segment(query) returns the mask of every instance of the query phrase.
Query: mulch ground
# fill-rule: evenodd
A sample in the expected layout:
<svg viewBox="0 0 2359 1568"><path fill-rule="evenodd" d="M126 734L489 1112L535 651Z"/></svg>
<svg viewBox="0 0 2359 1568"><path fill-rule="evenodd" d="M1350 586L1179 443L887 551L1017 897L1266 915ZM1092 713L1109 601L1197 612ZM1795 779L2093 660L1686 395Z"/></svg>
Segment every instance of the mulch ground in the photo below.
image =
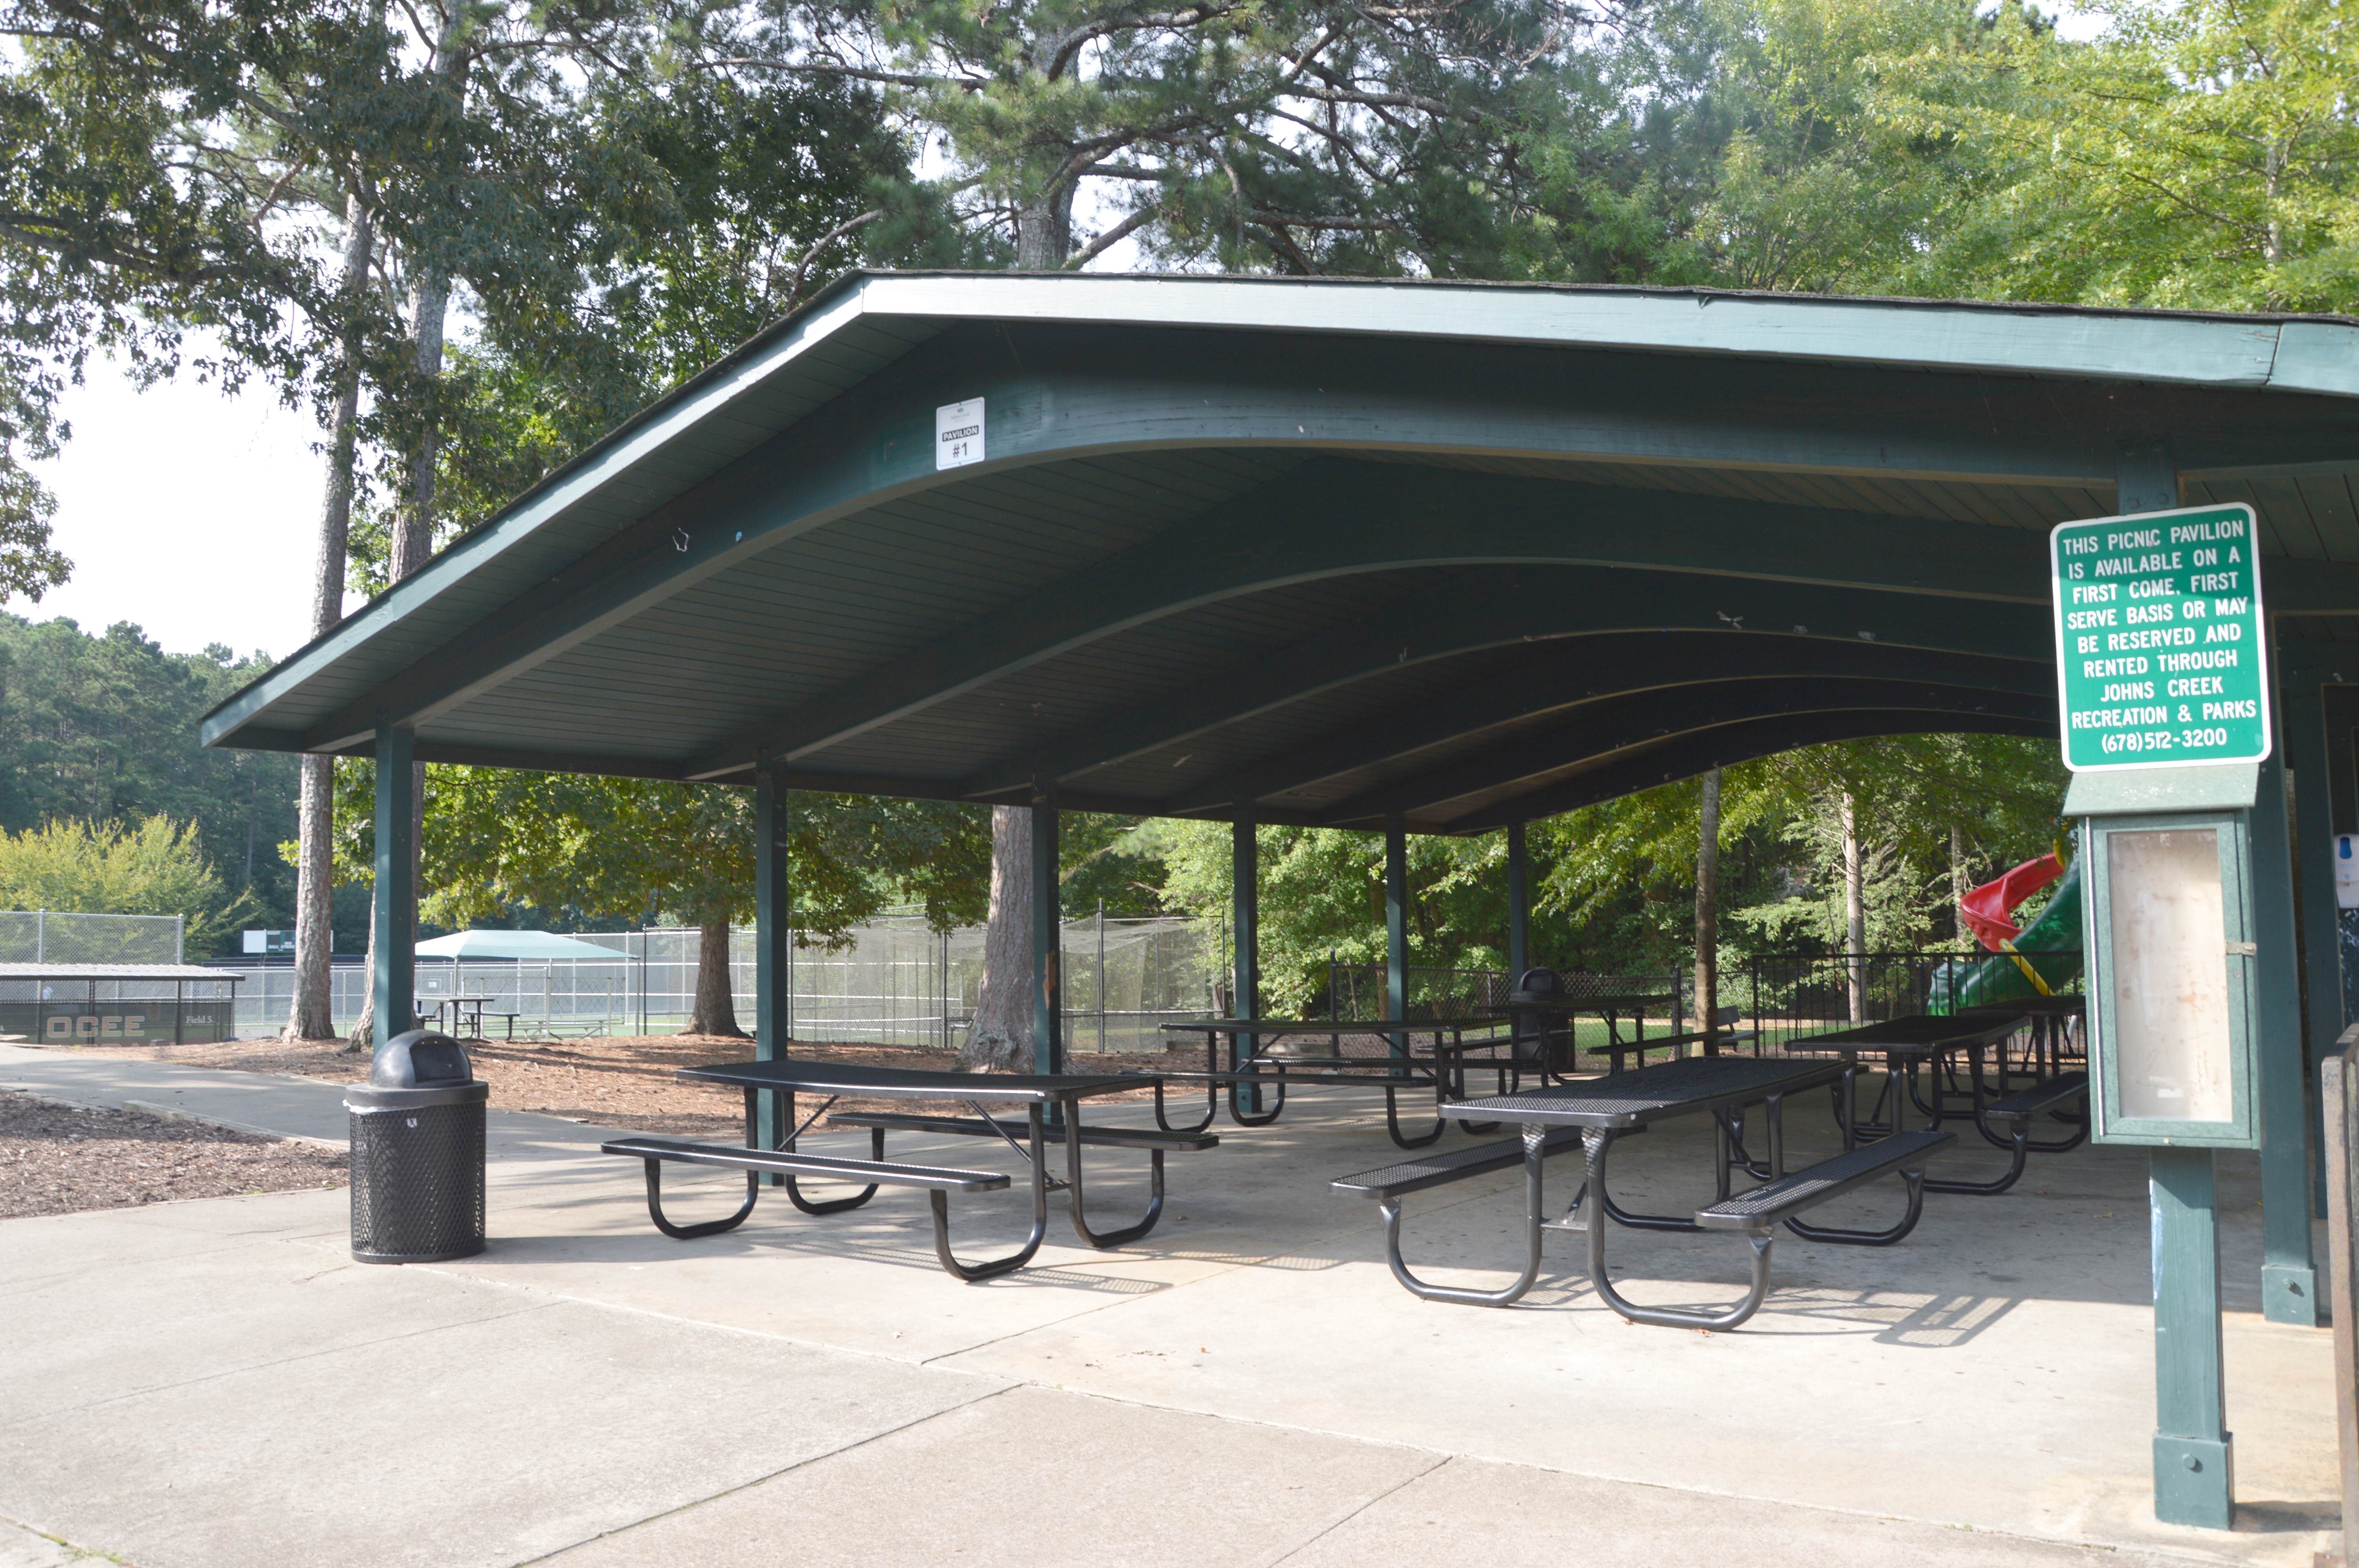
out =
<svg viewBox="0 0 2359 1568"><path fill-rule="evenodd" d="M0 1218L119 1208L178 1199L342 1186L346 1177L345 1155L310 1144L269 1139L195 1123L125 1111L62 1107L12 1091L0 1091Z"/></svg>

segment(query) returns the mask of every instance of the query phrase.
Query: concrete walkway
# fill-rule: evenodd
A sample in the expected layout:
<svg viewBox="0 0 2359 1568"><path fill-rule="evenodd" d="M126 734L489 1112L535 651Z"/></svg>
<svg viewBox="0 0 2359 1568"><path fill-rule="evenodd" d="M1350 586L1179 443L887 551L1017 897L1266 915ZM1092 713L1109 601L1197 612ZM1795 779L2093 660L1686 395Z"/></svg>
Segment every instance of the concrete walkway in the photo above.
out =
<svg viewBox="0 0 2359 1568"><path fill-rule="evenodd" d="M887 1193L856 1213L813 1221L771 1198L741 1231L683 1245L648 1227L636 1166L595 1154L595 1130L496 1111L491 1251L458 1265L384 1269L349 1261L342 1194L289 1193L0 1223L0 1568L71 1560L57 1542L149 1567L345 1563L1393 1563L2115 1564L2207 1562L2310 1566L2338 1521L2327 1336L2259 1320L2256 1180L2245 1163L2223 1171L2231 1406L2243 1515L2234 1534L2156 1526L2146 1501L2152 1395L2142 1160L2105 1149L2046 1159L2006 1198L1937 1197L1910 1241L1882 1251L1780 1242L1770 1306L1733 1336L1631 1327L1598 1304L1565 1238L1527 1304L1503 1313L1418 1303L1388 1277L1373 1205L1328 1194L1328 1179L1392 1157L1370 1096L1311 1092L1278 1123L1170 1162L1171 1207L1154 1237L1116 1253L1071 1246L1060 1196L1039 1261L1009 1280L966 1287L935 1268L922 1195ZM0 1048L0 1083L95 1105L138 1099L321 1138L342 1130L335 1089L288 1080ZM1437 1278L1490 1279L1513 1252L1514 1181L1492 1178L1410 1203L1410 1256ZM1739 1293L1739 1239L1616 1233L1616 1277L1638 1299L1697 1303ZM1617 1154L1617 1196L1670 1208L1708 1178L1701 1128L1657 1130ZM978 1254L1016 1234L1020 1197L955 1202L960 1245ZM1092 1205L1110 1223L1143 1201L1143 1174L1110 1152ZM895 1141L895 1154L965 1164L1005 1162L974 1141ZM680 1182L681 1213L722 1212L730 1181ZM1795 1108L1797 1152L1824 1139L1824 1117ZM1861 1222L1897 1202L1897 1187L1854 1201ZM1996 1162L1979 1149L1950 1159L1960 1174Z"/></svg>

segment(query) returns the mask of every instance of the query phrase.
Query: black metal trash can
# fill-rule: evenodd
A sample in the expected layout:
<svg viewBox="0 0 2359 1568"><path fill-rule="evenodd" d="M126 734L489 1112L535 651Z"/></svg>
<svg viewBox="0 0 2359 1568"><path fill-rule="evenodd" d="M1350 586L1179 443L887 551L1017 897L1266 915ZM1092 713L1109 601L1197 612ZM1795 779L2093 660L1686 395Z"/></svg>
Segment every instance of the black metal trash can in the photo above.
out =
<svg viewBox="0 0 2359 1568"><path fill-rule="evenodd" d="M349 1114L352 1256L358 1261L382 1263L428 1262L470 1256L484 1249L487 1083L473 1080L471 1064L461 1044L448 1035L420 1030L386 1039L375 1052L369 1085L348 1087L344 1102Z"/></svg>
<svg viewBox="0 0 2359 1568"><path fill-rule="evenodd" d="M1562 977L1553 969L1535 967L1523 972L1506 1000L1514 1024L1514 1056L1518 1062L1544 1064L1549 1072L1562 1074L1575 1070L1577 1049L1574 1034L1561 1005L1567 995Z"/></svg>

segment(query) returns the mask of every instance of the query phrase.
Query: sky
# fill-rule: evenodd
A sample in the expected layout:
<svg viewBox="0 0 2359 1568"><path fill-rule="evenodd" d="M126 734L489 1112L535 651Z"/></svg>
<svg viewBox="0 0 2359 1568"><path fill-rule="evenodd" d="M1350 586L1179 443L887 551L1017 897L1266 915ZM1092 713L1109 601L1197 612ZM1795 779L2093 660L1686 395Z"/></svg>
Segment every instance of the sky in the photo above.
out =
<svg viewBox="0 0 2359 1568"><path fill-rule="evenodd" d="M112 362L92 360L83 386L69 390L62 406L74 431L60 458L37 469L58 500L52 540L74 565L70 579L35 603L14 596L0 609L38 622L67 616L95 634L119 621L133 621L168 652L193 653L217 642L242 654L259 649L281 657L307 642L323 460L311 449L321 432L308 414L286 409L265 389L229 397L210 384L170 382L141 393Z"/></svg>

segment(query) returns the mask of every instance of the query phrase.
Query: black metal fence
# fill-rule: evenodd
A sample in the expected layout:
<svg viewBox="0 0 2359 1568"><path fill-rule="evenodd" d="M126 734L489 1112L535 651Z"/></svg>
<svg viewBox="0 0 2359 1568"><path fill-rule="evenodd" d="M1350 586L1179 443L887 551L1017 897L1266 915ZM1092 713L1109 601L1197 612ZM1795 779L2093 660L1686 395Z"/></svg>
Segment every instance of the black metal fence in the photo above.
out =
<svg viewBox="0 0 2359 1568"><path fill-rule="evenodd" d="M1504 971L1411 966L1406 972L1407 1019L1413 1022L1441 1018L1465 1018L1505 1008L1514 979ZM1613 973L1561 972L1565 994L1573 998L1645 996L1663 998L1661 1004L1647 1011L1650 1020L1669 1021L1685 1017L1686 977L1670 973ZM1327 1015L1343 1020L1380 1020L1388 1016L1386 968L1379 965L1346 965L1330 962L1329 992L1334 1010Z"/></svg>
<svg viewBox="0 0 2359 1568"><path fill-rule="evenodd" d="M1411 966L1406 972L1406 1018L1409 1021L1470 1017L1503 1004L1512 982L1503 971ZM1380 965L1345 965L1331 961L1329 968L1330 1017L1339 1020L1380 1020L1389 1017L1386 968Z"/></svg>
<svg viewBox="0 0 2359 1568"><path fill-rule="evenodd" d="M1946 995L1962 973L2009 957L1973 947L1863 954L1771 955L1755 957L1718 976L1719 1004L1741 1009L1742 1027L1761 1029L1765 1049L1799 1036L1946 1008ZM2027 951L2019 956L2043 972L2055 972L2063 959L2077 968L2078 952ZM2077 993L2081 983L2076 979L2053 989Z"/></svg>

